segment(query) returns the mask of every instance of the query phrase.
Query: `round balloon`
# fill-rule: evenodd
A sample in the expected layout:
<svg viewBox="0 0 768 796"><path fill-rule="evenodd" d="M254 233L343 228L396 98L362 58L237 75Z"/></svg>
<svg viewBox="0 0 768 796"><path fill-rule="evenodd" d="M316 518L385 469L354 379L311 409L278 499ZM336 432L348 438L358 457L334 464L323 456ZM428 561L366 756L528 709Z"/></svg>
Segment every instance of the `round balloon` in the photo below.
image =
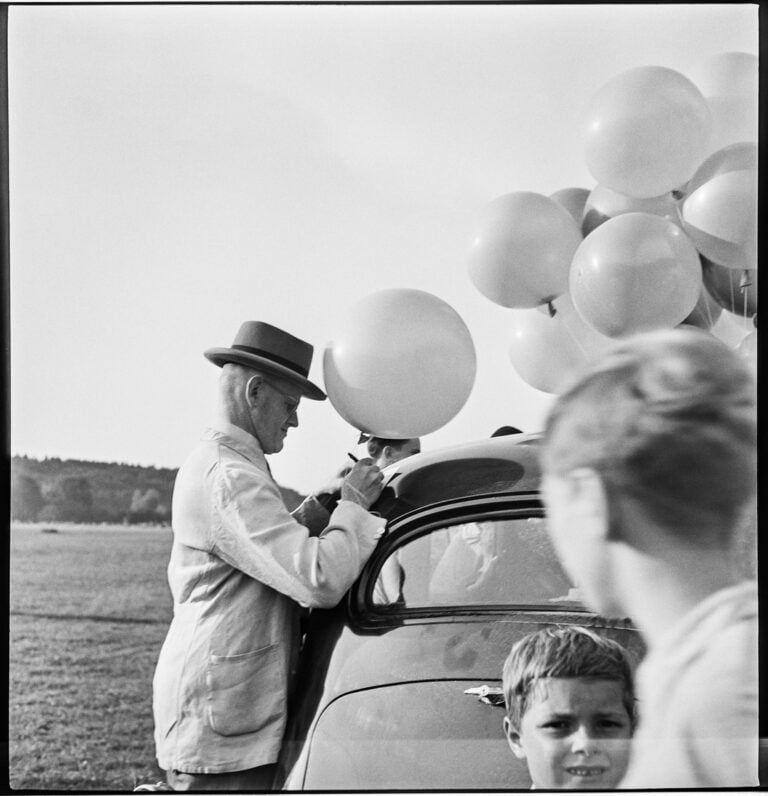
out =
<svg viewBox="0 0 768 796"><path fill-rule="evenodd" d="M734 171L718 174L693 191L683 202L682 213L684 228L703 256L721 265L742 270L757 268L757 172L751 169Z"/></svg>
<svg viewBox="0 0 768 796"><path fill-rule="evenodd" d="M632 212L643 212L661 216L676 224L681 225L677 201L671 192L658 197L646 198L640 198L627 196L605 186L596 186L590 194L585 204L582 223L582 233L585 237L607 220L622 214Z"/></svg>
<svg viewBox="0 0 768 796"><path fill-rule="evenodd" d="M758 97L758 57L752 54L739 51L721 52L702 60L686 72L705 97L719 96Z"/></svg>
<svg viewBox="0 0 768 796"><path fill-rule="evenodd" d="M323 370L326 392L336 411L356 429L379 436L394 438L418 437L439 429L454 417L464 405L472 389L476 370L475 350L470 333L462 319L450 305L430 293L413 289L389 289L370 294L351 307L335 339L326 346L323 357Z"/></svg>
<svg viewBox="0 0 768 796"><path fill-rule="evenodd" d="M569 293L565 293L549 304L538 307L537 311L556 318L563 327L568 336L576 345L584 359L588 362L592 361L600 356L616 342L612 339L602 334L585 322L575 308Z"/></svg>
<svg viewBox="0 0 768 796"><path fill-rule="evenodd" d="M685 187L685 194L689 195L693 193L700 187L718 175L734 171L749 170L756 171L758 160L757 144L755 142L743 141L720 148L711 154L697 169L690 181Z"/></svg>
<svg viewBox="0 0 768 796"><path fill-rule="evenodd" d="M714 152L727 145L738 142L756 142L758 138L758 97L751 99L740 97L708 97L707 101L712 117L712 132L708 152Z"/></svg>
<svg viewBox="0 0 768 796"><path fill-rule="evenodd" d="M712 132L708 151L713 152L729 144L746 141L757 142L758 131L758 56L743 52L723 52L702 61L687 73L707 101L712 117Z"/></svg>
<svg viewBox="0 0 768 796"><path fill-rule="evenodd" d="M720 306L737 316L750 319L757 314L757 295L757 270L740 271L718 265L702 257L703 282L707 291Z"/></svg>
<svg viewBox="0 0 768 796"><path fill-rule="evenodd" d="M585 366L587 360L578 343L557 314L552 317L547 313L530 309L514 310L511 314L511 335L509 349L509 357L516 372L528 384L538 390L549 393L559 393L581 368Z"/></svg>
<svg viewBox="0 0 768 796"><path fill-rule="evenodd" d="M570 213L553 199L533 192L514 192L497 198L484 208L479 220L471 248L469 262L469 276L476 288L490 300L504 307L519 308L530 308L551 300L567 289L569 268L574 253L582 239L579 228Z"/></svg>
<svg viewBox="0 0 768 796"><path fill-rule="evenodd" d="M702 271L698 254L689 239L679 227L666 219L646 213L627 213L607 221L585 238L575 254L570 274L570 295L576 310L586 322L602 334L613 338L655 329L672 328L680 323L691 313L699 298L702 282Z"/></svg>
<svg viewBox="0 0 768 796"><path fill-rule="evenodd" d="M690 178L707 153L711 129L711 112L699 89L680 72L661 66L646 66L628 70L611 79L595 93L588 107L584 128L585 157L588 169L598 183L626 195L644 198L657 197L678 188Z"/></svg>
<svg viewBox="0 0 768 796"><path fill-rule="evenodd" d="M579 227L581 227L585 204L590 194L588 189L576 187L571 187L559 190L549 196L551 198L566 209L574 219Z"/></svg>

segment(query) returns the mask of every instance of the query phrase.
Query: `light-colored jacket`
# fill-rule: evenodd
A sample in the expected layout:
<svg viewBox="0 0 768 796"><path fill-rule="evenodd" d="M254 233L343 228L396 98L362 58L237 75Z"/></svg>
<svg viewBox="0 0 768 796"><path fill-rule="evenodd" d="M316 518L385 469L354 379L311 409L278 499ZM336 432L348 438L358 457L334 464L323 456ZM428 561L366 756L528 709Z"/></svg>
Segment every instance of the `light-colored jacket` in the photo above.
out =
<svg viewBox="0 0 768 796"><path fill-rule="evenodd" d="M636 680L640 711L640 724L634 739L629 769L619 787L625 789L754 787L758 785L758 598L756 582L746 582L720 590L709 596L676 623L650 651L638 670Z"/></svg>
<svg viewBox="0 0 768 796"><path fill-rule="evenodd" d="M241 770L276 762L285 726L287 699L299 644L299 607L331 607L336 605L360 572L383 531L383 521L351 502L342 500L331 515L312 497L291 515L286 508L256 438L237 427L224 423L208 431L177 474L172 509L174 540L167 574L174 602L173 619L159 657L153 684L153 701L157 758L161 768L194 773L216 773ZM311 535L308 526L318 530L326 526L319 536Z"/></svg>

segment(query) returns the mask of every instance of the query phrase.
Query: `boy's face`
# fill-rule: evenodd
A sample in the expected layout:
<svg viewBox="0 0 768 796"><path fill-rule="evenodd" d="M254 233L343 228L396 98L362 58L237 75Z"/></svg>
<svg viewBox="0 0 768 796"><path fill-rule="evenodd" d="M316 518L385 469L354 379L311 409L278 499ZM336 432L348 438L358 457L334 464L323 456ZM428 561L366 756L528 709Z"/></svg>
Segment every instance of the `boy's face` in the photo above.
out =
<svg viewBox="0 0 768 796"><path fill-rule="evenodd" d="M617 787L627 768L632 730L630 718L622 700L622 684L616 681L579 678L544 678L537 683L518 731L511 727L509 720L505 718L504 725L510 747L516 756L526 760L533 784L538 789L611 789Z"/></svg>

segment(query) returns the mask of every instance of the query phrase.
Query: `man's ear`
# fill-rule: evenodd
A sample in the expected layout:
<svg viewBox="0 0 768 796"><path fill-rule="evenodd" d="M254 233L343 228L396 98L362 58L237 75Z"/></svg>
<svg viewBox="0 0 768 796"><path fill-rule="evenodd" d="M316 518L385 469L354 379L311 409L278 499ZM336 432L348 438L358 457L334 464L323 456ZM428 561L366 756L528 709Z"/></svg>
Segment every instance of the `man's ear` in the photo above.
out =
<svg viewBox="0 0 768 796"><path fill-rule="evenodd" d="M264 377L259 374L256 374L250 377L246 385L246 395L249 405L252 406L257 397L262 386L265 382Z"/></svg>
<svg viewBox="0 0 768 796"><path fill-rule="evenodd" d="M524 747L521 742L521 737L519 732L513 728L512 724L509 717L505 716L503 722L504 732L509 746L514 755L520 759L526 759L526 753Z"/></svg>

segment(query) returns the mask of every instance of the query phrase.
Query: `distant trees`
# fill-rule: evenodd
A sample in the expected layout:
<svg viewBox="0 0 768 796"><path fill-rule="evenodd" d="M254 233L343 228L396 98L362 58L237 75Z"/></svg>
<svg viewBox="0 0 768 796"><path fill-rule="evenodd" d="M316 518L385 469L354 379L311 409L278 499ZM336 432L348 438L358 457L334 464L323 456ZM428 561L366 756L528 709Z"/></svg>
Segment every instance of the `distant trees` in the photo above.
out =
<svg viewBox="0 0 768 796"><path fill-rule="evenodd" d="M61 521L84 522L92 521L93 505L93 497L90 482L86 477L62 477L48 493L46 505L40 512L39 520L48 521L57 520Z"/></svg>
<svg viewBox="0 0 768 796"><path fill-rule="evenodd" d="M36 521L45 522L66 521L86 523L96 522L169 524L170 520L170 502L176 470L122 464L53 459L49 458L42 460L14 456L11 463L11 519L26 522Z"/></svg>
<svg viewBox="0 0 768 796"><path fill-rule="evenodd" d="M11 481L11 517L23 521L34 521L45 504L40 485L33 477L13 471Z"/></svg>
<svg viewBox="0 0 768 796"><path fill-rule="evenodd" d="M172 492L177 470L124 464L48 458L40 460L25 456L13 456L11 463L11 519L26 522L62 522L67 521L87 523L170 524ZM303 500L303 496L291 488L279 487L286 505L291 510Z"/></svg>
<svg viewBox="0 0 768 796"><path fill-rule="evenodd" d="M161 497L159 491L154 488L150 488L144 493L139 489L134 490L128 515L128 521L132 523L162 523L169 520L169 511L168 506L161 504Z"/></svg>

